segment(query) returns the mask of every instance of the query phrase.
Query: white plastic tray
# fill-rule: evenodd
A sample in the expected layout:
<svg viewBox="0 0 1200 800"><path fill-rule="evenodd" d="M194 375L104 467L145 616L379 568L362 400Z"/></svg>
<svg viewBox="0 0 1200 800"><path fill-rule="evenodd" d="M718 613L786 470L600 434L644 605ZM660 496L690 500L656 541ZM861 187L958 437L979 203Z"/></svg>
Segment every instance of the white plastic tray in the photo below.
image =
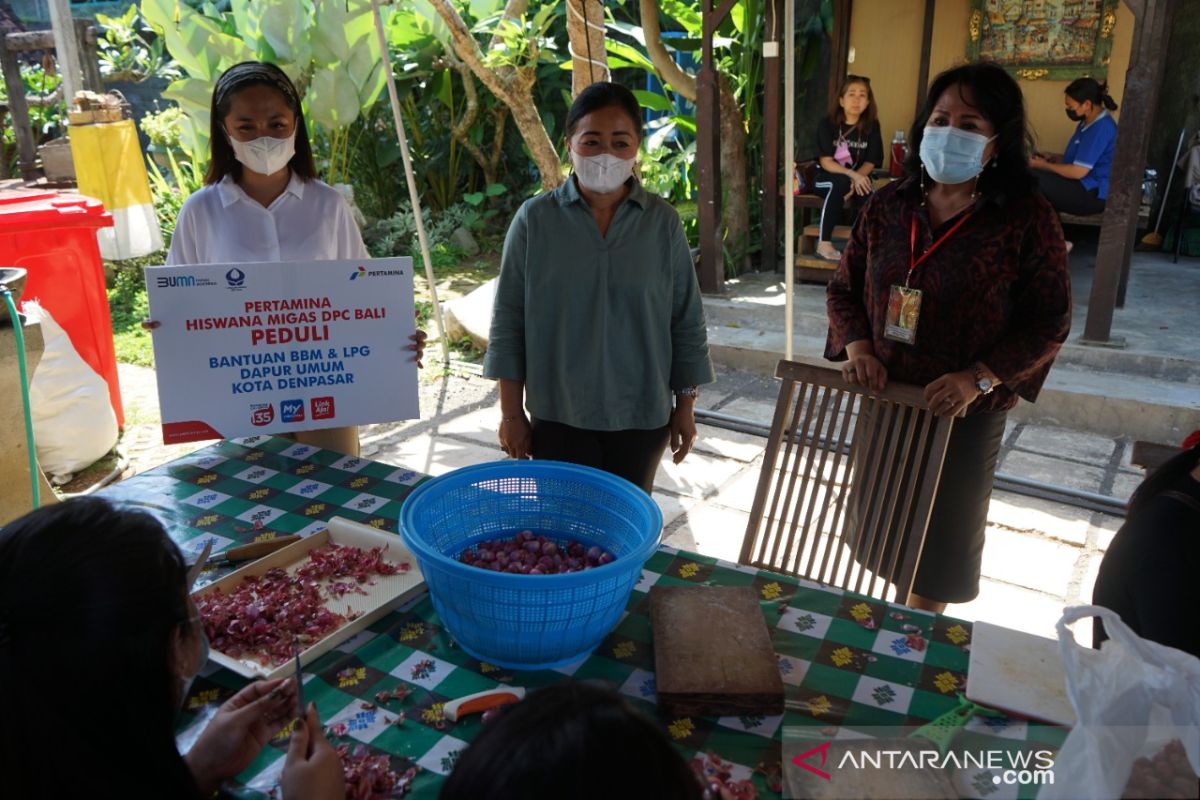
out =
<svg viewBox="0 0 1200 800"><path fill-rule="evenodd" d="M278 566L293 574L306 559L310 551L329 543L366 549L385 546L384 559L393 563L408 562L409 570L393 575L374 575L372 584L360 585L366 594L351 592L341 597L326 600L324 607L343 615L350 609L360 614L301 651L301 664L306 665L365 629L393 609L424 590L425 583L414 558L397 535L336 517L330 520L327 529L285 547L195 591L192 596L199 598L219 589L228 594L248 576L259 576ZM267 667L253 659L231 657L214 649L209 654L212 661L244 677L272 679L292 674L295 661L289 660L275 667Z"/></svg>

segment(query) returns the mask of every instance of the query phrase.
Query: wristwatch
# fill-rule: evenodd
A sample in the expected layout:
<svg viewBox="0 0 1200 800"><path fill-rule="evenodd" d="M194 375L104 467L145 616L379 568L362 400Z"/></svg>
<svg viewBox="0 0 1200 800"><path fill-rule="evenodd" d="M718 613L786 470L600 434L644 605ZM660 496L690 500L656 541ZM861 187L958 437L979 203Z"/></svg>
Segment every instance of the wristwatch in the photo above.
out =
<svg viewBox="0 0 1200 800"><path fill-rule="evenodd" d="M993 390L995 386L995 381L984 372L982 365L978 364L974 364L974 373L975 383L981 394L985 396L990 394Z"/></svg>
<svg viewBox="0 0 1200 800"><path fill-rule="evenodd" d="M689 397L694 399L698 397L698 388L694 386L682 388L674 390L675 395L685 397Z"/></svg>

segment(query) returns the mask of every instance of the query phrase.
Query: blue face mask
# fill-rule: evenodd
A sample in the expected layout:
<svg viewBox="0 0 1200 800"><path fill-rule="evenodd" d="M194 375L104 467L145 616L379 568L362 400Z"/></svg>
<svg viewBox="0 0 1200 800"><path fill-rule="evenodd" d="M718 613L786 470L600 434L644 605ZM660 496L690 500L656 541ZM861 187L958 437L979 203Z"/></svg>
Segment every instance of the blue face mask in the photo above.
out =
<svg viewBox="0 0 1200 800"><path fill-rule="evenodd" d="M195 625L201 640L201 654L198 662L197 671L190 676L182 679L182 693L180 699L180 704L185 703L190 692L195 679L208 660L210 655L210 648L208 639L202 623L199 617L193 617L188 621L192 624Z"/></svg>
<svg viewBox="0 0 1200 800"><path fill-rule="evenodd" d="M919 151L920 158L929 176L936 182L946 184L959 184L971 180L983 170L983 155L985 146L996 137L990 138L950 126L925 127Z"/></svg>

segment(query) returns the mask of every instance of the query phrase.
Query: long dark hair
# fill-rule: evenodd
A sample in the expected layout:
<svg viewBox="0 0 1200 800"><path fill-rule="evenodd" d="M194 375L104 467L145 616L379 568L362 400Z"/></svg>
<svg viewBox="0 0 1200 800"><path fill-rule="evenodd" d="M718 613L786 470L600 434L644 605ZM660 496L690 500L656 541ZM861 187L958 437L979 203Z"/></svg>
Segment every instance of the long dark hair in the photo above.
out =
<svg viewBox="0 0 1200 800"><path fill-rule="evenodd" d="M613 691L570 681L541 689L506 710L495 720L489 722L459 758L439 794L440 800L562 800L607 800L618 797L633 800L701 800L701 784L664 734Z"/></svg>
<svg viewBox="0 0 1200 800"><path fill-rule="evenodd" d="M189 622L185 561L160 524L147 514L119 510L99 498L80 498L41 508L6 525L0 533L0 783L11 797L198 797L198 789L175 744L174 726L182 688L173 668L173 643L177 634L197 635Z"/></svg>
<svg viewBox="0 0 1200 800"><path fill-rule="evenodd" d="M1173 486L1200 464L1200 444L1196 444L1165 462L1141 483L1130 498L1127 508L1127 518L1137 513L1159 494Z"/></svg>
<svg viewBox="0 0 1200 800"><path fill-rule="evenodd" d="M845 113L840 101L852 85L859 84L866 87L868 96L868 105L855 125L860 131L869 134L875 126L878 116L878 110L869 78L856 75L847 75L837 94L831 98L828 108L828 117L836 132L837 127L845 122Z"/></svg>
<svg viewBox="0 0 1200 800"><path fill-rule="evenodd" d="M642 119L642 108L635 96L630 90L620 84L609 82L598 82L590 85L580 92L571 105L565 123L565 138L569 139L573 135L580 120L588 114L606 107L619 107L630 117L639 140L644 138Z"/></svg>
<svg viewBox="0 0 1200 800"><path fill-rule="evenodd" d="M1094 78L1077 78L1065 88L1065 93L1078 103L1089 102L1098 107L1102 106L1111 111L1116 110L1118 106L1114 99L1109 95L1107 80L1103 83L1097 82Z"/></svg>
<svg viewBox="0 0 1200 800"><path fill-rule="evenodd" d="M930 85L924 105L914 122L909 135L910 149L904 165L908 175L919 176L922 169L919 153L924 129L938 101L947 90L956 87L965 99L969 96L971 106L993 125L997 135L994 165L988 165L979 176L978 191L989 197L1020 197L1032 192L1037 182L1028 165L1028 154L1032 149L1032 140L1028 130L1022 92L1014 79L1002 67L984 62L964 65L947 70L938 75Z"/></svg>
<svg viewBox="0 0 1200 800"><path fill-rule="evenodd" d="M317 175L310 142L298 92L289 77L276 65L263 62L247 61L232 66L219 78L214 86L210 110L210 163L204 180L207 185L218 183L227 175L232 175L236 181L242 177L242 165L237 160L224 128L224 119L229 114L233 97L240 91L253 85L266 85L280 92L296 119L295 152L288 165L292 172L303 181L315 179Z"/></svg>

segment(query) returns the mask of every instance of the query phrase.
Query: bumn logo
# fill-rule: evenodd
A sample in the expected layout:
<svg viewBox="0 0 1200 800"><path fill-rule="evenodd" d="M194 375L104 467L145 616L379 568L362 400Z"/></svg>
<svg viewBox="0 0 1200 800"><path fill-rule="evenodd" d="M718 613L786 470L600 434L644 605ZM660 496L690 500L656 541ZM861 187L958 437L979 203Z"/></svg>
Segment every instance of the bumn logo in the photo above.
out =
<svg viewBox="0 0 1200 800"><path fill-rule="evenodd" d="M322 397L312 398L311 402L312 420L331 419L335 417L335 411L334 398L330 396L328 397Z"/></svg>
<svg viewBox="0 0 1200 800"><path fill-rule="evenodd" d="M228 286L232 289L240 289L244 287L246 275L243 271L235 267L229 270L225 275Z"/></svg>
<svg viewBox="0 0 1200 800"><path fill-rule="evenodd" d="M162 276L156 277L156 285L158 288L181 287L190 287L196 285L196 277L189 275L182 275L178 276Z"/></svg>
<svg viewBox="0 0 1200 800"><path fill-rule="evenodd" d="M271 403L265 404L255 404L251 406L251 421L254 426L264 426L274 422L274 409Z"/></svg>
<svg viewBox="0 0 1200 800"><path fill-rule="evenodd" d="M293 400L280 401L280 411L281 421L285 423L302 422L305 420L305 410L303 400L299 399Z"/></svg>

